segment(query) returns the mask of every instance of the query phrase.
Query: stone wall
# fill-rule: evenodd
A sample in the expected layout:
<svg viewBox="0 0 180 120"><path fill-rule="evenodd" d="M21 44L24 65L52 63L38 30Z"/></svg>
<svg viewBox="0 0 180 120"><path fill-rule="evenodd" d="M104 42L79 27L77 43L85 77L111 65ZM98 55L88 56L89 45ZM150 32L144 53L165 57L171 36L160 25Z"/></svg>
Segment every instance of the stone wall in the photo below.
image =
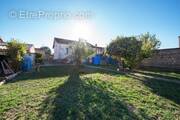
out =
<svg viewBox="0 0 180 120"><path fill-rule="evenodd" d="M161 49L156 51L153 56L142 61L141 67L146 68L159 68L163 69L176 70L180 70L180 48L174 48L170 49Z"/></svg>

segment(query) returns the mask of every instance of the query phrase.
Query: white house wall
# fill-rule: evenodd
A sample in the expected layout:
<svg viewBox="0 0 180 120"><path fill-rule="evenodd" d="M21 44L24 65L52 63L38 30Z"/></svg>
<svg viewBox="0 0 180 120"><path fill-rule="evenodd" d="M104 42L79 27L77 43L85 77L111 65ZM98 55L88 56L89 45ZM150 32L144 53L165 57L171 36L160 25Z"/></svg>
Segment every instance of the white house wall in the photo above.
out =
<svg viewBox="0 0 180 120"><path fill-rule="evenodd" d="M54 52L54 59L63 59L71 55L72 52L71 49L70 49L68 44L60 44L55 41ZM66 52L66 48L68 48L68 55Z"/></svg>
<svg viewBox="0 0 180 120"><path fill-rule="evenodd" d="M55 41L54 46L54 58L55 60L59 59L63 59L68 57L70 59L72 58L67 56L70 56L72 55L72 49L70 48L70 44L65 44L59 43ZM89 49L91 49L97 53L95 54L102 54L104 50L100 49L102 48L97 48L89 47ZM68 54L66 54L66 48L68 48Z"/></svg>

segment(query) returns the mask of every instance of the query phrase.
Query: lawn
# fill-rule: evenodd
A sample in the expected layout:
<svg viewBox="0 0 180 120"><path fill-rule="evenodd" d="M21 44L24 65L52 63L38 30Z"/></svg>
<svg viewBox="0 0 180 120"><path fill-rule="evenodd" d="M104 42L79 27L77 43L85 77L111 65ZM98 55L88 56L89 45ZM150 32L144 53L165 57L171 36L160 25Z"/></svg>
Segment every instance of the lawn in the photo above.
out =
<svg viewBox="0 0 180 120"><path fill-rule="evenodd" d="M82 67L79 72L72 66L56 66L54 67L42 67L39 73L32 71L27 73L23 73L14 80L4 85L0 86L0 119L5 119L9 120L18 119L29 119L33 120L46 119L63 119L61 120L82 119L92 120L99 119L97 120L108 119L114 120L121 119L128 120L145 119L154 120L158 119L171 120L180 120L180 84L171 83L149 79L140 80L133 78L127 76L123 74L118 74Z"/></svg>
<svg viewBox="0 0 180 120"><path fill-rule="evenodd" d="M158 77L172 80L180 80L180 72L166 71L162 71L159 69L149 69L145 70L139 69L137 69L132 72L134 72L139 73L143 75L150 76L158 78ZM107 65L88 65L90 66L99 67L105 69L109 69L117 71L115 70L117 70L117 66Z"/></svg>

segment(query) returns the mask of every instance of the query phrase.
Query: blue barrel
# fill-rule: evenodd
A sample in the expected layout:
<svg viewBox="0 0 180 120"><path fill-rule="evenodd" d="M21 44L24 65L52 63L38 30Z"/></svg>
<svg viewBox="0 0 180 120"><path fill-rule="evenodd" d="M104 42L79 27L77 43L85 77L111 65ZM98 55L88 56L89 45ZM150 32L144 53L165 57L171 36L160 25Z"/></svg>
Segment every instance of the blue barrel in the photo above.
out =
<svg viewBox="0 0 180 120"><path fill-rule="evenodd" d="M94 55L93 64L98 65L100 64L101 59L100 55L96 55L95 57Z"/></svg>
<svg viewBox="0 0 180 120"><path fill-rule="evenodd" d="M22 68L23 71L28 71L32 69L32 65L33 61L32 57L28 55L25 55L23 59Z"/></svg>

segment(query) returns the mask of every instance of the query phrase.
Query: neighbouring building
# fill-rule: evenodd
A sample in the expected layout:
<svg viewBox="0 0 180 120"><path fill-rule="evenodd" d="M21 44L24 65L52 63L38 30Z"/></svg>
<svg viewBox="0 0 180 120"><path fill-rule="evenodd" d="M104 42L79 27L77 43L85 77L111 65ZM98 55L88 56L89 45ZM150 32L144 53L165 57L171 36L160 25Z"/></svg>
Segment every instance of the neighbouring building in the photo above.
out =
<svg viewBox="0 0 180 120"><path fill-rule="evenodd" d="M34 65L35 62L35 48L33 44L26 44L27 48L27 53L32 59Z"/></svg>
<svg viewBox="0 0 180 120"><path fill-rule="evenodd" d="M169 70L180 70L180 36L178 37L179 39L178 38L179 42L179 48L162 49L156 50L152 57L150 57L142 61L142 63L140 67L147 68L157 68Z"/></svg>
<svg viewBox="0 0 180 120"><path fill-rule="evenodd" d="M35 53L38 53L42 55L43 63L50 63L52 59L52 55L48 54L47 55L45 49L39 48L35 48Z"/></svg>
<svg viewBox="0 0 180 120"><path fill-rule="evenodd" d="M26 44L27 48L27 52L31 54L34 54L35 52L35 48L33 44Z"/></svg>
<svg viewBox="0 0 180 120"><path fill-rule="evenodd" d="M5 43L0 37L0 78L5 75L8 75L14 73L10 67L7 61L7 43Z"/></svg>
<svg viewBox="0 0 180 120"><path fill-rule="evenodd" d="M0 39L0 55L6 55L7 53L7 43L5 43L2 39L1 37Z"/></svg>
<svg viewBox="0 0 180 120"><path fill-rule="evenodd" d="M97 46L97 44L94 46L91 47L95 50L93 51L96 51L96 54L103 54L105 50L105 49L106 48Z"/></svg>
<svg viewBox="0 0 180 120"><path fill-rule="evenodd" d="M76 42L78 41L65 39L59 38L54 38L53 48L54 50L54 55L53 59L56 60L61 60L66 59L70 61L71 60L72 50L71 45ZM95 54L102 54L104 52L104 48L102 47L98 47L96 44L95 46L87 42L86 43L90 49L91 49L97 53Z"/></svg>
<svg viewBox="0 0 180 120"><path fill-rule="evenodd" d="M42 54L42 57L45 58L45 51L43 49L39 48L35 48L35 53L36 53Z"/></svg>

